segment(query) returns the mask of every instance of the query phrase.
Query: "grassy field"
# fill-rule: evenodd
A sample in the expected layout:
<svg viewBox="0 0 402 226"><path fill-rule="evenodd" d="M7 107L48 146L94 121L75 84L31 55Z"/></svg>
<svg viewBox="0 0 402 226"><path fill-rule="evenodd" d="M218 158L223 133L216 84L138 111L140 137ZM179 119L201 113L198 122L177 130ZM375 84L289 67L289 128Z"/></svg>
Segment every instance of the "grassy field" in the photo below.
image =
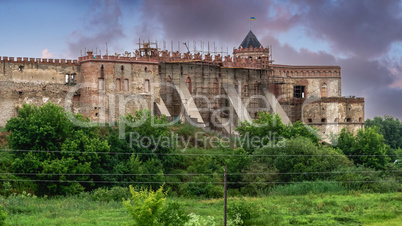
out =
<svg viewBox="0 0 402 226"><path fill-rule="evenodd" d="M328 225L399 225L402 220L402 193L370 194L360 194L356 192L349 192L349 194L341 195L333 195L329 193L318 195L283 196L277 195L258 198L229 198L228 205L238 202L245 201L252 204L257 214L256 218L247 223L251 225L287 225L291 224ZM126 225L131 223L130 217L119 201L104 202L100 201L92 201L85 198L76 197L40 198L22 196L0 198L0 202L5 208L8 215L6 223L12 225L70 225L74 224L85 225ZM223 199L215 199L203 200L180 198L167 198L168 202L178 202L183 205L187 213L194 213L203 217L212 216L217 225L222 225L223 219Z"/></svg>

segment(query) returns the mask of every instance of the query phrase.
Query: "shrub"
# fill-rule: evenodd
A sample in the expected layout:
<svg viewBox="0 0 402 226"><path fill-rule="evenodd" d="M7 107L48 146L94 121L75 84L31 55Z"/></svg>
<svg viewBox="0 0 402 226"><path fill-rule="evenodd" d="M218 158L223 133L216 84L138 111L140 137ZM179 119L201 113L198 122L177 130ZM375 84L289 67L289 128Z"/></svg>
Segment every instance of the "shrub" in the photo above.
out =
<svg viewBox="0 0 402 226"><path fill-rule="evenodd" d="M134 221L135 225L157 225L157 220L160 213L165 203L165 199L166 193L163 192L163 186L160 187L156 192L150 189L145 189L141 188L139 192L135 191L133 187L130 185L131 200L123 200L123 204L127 209L129 213L132 217Z"/></svg>
<svg viewBox="0 0 402 226"><path fill-rule="evenodd" d="M2 206L0 204L0 226L1 226L5 225L5 221L7 216L6 212L4 211Z"/></svg>
<svg viewBox="0 0 402 226"><path fill-rule="evenodd" d="M125 187L121 187L115 186L117 187L107 188L99 188L92 191L89 197L93 200L98 201L120 201L123 199L128 199L130 196L130 192L129 188Z"/></svg>
<svg viewBox="0 0 402 226"><path fill-rule="evenodd" d="M195 213L191 213L187 216L189 217L189 221L184 225L187 226L198 226L202 225L215 226L216 224L214 217L211 216L203 217L199 215L193 214Z"/></svg>
<svg viewBox="0 0 402 226"><path fill-rule="evenodd" d="M158 221L160 225L165 226L181 226L185 225L185 223L189 221L190 217L186 214L183 208L179 203L174 202L172 203L168 203L163 209L159 217Z"/></svg>
<svg viewBox="0 0 402 226"><path fill-rule="evenodd" d="M350 132L344 129L340 133L337 146L342 150L345 155L353 155L348 157L357 165L363 165L367 167L373 168L377 170L384 170L386 166L391 160L387 155L387 147L383 135L379 134L379 127L369 127L364 130L360 129L355 136Z"/></svg>
<svg viewBox="0 0 402 226"><path fill-rule="evenodd" d="M257 217L256 207L251 204L246 202L247 201L242 201L240 202L236 202L232 204L229 205L228 208L227 212L230 219L236 225L246 225L248 220L253 219L251 218Z"/></svg>

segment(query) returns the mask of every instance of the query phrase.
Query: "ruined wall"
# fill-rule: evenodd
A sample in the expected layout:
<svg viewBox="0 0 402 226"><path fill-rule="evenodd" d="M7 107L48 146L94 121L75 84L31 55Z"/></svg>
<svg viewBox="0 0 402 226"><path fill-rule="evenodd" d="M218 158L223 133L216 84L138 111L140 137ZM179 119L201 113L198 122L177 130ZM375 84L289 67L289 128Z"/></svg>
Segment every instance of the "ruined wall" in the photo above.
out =
<svg viewBox="0 0 402 226"><path fill-rule="evenodd" d="M355 133L359 129L364 127L365 116L364 109L364 98L331 97L330 97L328 98L322 98L318 100L308 100L304 103L302 111L303 113L302 119L304 123L305 123L319 127L321 131L327 134L333 133L338 134L342 128L346 127L350 131Z"/></svg>
<svg viewBox="0 0 402 226"><path fill-rule="evenodd" d="M4 126L9 118L17 115L17 110L25 103L29 104L42 105L49 102L64 106L66 95L68 91L71 87L66 82L66 75L74 75L77 80L80 76L80 72L77 61L66 60L40 59L16 58L2 57L0 60L0 80L1 94L0 105L2 109L0 112L0 126Z"/></svg>
<svg viewBox="0 0 402 226"><path fill-rule="evenodd" d="M108 59L108 57L103 58L99 56L94 57L91 53L87 58L81 58L82 84L80 103L80 108L79 112L90 118L93 121L107 122L111 123L117 120L122 115L130 114L134 115L136 110L147 109L152 109L154 101L159 99L159 86L154 84L159 84L158 64L154 62L134 62L127 59Z"/></svg>

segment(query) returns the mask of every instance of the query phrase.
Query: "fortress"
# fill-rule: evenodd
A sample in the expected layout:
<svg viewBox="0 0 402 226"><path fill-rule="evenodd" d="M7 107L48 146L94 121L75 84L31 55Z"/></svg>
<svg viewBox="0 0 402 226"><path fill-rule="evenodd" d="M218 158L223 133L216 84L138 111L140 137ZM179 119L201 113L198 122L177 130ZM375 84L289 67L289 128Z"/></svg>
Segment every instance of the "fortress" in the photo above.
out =
<svg viewBox="0 0 402 226"><path fill-rule="evenodd" d="M112 123L120 116L143 108L152 109L153 113L159 115L164 114L172 119L180 119L197 125L226 133L233 132L239 120L251 120L257 117L257 111L268 111L279 114L285 124L301 121L307 124L317 126L323 134L338 133L346 126L351 132L364 127L364 98L342 97L341 90L341 68L337 66L298 66L274 64L269 48L262 46L251 30L238 48L233 51L234 56L196 52L192 53L188 52L184 53L161 50L149 43L142 43L132 56L104 55L95 55L91 50L77 60L61 60L55 59L0 57L0 107L0 126L4 126L9 118L17 115L18 109L25 103L40 105L51 101L75 113L80 113L94 121Z"/></svg>

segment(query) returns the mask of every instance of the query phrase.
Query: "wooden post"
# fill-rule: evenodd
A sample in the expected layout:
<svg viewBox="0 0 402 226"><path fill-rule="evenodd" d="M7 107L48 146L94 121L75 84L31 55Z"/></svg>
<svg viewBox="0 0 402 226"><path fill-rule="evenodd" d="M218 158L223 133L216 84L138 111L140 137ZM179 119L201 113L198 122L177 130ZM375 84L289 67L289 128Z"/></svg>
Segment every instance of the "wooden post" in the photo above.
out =
<svg viewBox="0 0 402 226"><path fill-rule="evenodd" d="M224 174L224 226L228 225L227 224L227 165L225 165Z"/></svg>

